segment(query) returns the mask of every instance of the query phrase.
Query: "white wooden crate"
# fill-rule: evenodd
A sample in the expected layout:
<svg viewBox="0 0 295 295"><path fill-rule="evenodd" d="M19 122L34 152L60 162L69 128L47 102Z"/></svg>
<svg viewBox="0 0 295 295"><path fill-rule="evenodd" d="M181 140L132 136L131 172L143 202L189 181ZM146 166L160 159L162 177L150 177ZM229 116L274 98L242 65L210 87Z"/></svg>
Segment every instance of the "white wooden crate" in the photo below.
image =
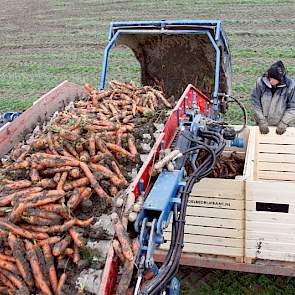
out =
<svg viewBox="0 0 295 295"><path fill-rule="evenodd" d="M253 127L249 140L249 150L250 156L247 164L246 179L246 205L245 260L250 262L256 259L262 259L286 261L291 262L295 262L295 128L288 128L286 133L280 136L275 134L275 127L271 128L270 133L266 135L260 135L258 127Z"/></svg>
<svg viewBox="0 0 295 295"><path fill-rule="evenodd" d="M183 253L194 253L198 254L233 257L237 261L242 262L244 255L244 243L245 203L244 180L244 175L232 179L210 178L204 178L198 183L194 185L188 204L185 229L184 244ZM245 156L247 147L249 132L248 127L243 134L246 145L240 152ZM160 248L164 249L168 249L171 232L171 226L169 226L164 237L169 241ZM228 154L233 150L239 150L238 149L229 149L223 153Z"/></svg>

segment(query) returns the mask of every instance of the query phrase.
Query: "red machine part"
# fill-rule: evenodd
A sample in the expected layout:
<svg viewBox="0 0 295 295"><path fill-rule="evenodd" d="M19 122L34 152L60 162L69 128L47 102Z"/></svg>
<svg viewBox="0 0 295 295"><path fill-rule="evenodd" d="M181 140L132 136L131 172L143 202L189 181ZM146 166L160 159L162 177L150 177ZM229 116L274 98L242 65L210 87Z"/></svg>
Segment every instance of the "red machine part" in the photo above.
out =
<svg viewBox="0 0 295 295"><path fill-rule="evenodd" d="M179 122L179 116L181 120L185 115L185 108L190 108L194 100L202 113L205 115L211 113L212 105L206 96L192 85L190 83L185 90L171 114L165 125L163 132L159 137L156 142L148 157L148 159L141 168L133 182L128 189L130 191L134 193L136 197L139 195L139 182L143 180L143 188L145 189L149 181L149 171L153 164L155 158L158 154L162 145L164 149L168 148L172 142L176 133ZM117 279L118 269L118 258L116 257L112 247L110 247L102 279L99 295L110 295L114 293L115 284Z"/></svg>

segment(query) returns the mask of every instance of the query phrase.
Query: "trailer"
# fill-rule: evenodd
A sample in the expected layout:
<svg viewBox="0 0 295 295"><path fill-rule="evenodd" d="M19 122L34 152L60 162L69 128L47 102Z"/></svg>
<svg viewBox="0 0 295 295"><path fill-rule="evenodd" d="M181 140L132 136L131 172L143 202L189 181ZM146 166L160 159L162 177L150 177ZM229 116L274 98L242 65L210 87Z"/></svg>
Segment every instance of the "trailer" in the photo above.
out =
<svg viewBox="0 0 295 295"><path fill-rule="evenodd" d="M223 153L225 155L235 151L241 154L245 159L244 173L234 179L223 179L205 178L195 185L190 196L183 252L181 258L181 264L185 265L221 269L289 276L294 276L294 268L295 254L293 249L295 238L292 232L295 227L293 194L295 187L295 151L294 128L289 128L283 136L276 135L274 129L267 135L260 135L257 127L248 126L239 136L245 141L244 148L227 147ZM119 42L132 46L142 65L142 80L144 84L152 84L161 81L168 94L177 95L182 93L177 103L144 164L128 190L138 196L142 182L146 184L149 177L149 170L160 149L170 147L181 121L193 103L197 105L201 113L207 114L219 111L221 103L218 99L218 92L230 93L230 54L221 23L217 21L189 22L163 22L113 23L110 29L109 43L105 52L102 77L100 88L104 88L109 51L119 37L123 37ZM161 72L164 78L159 80L155 71L144 64L148 60L143 58L141 45L145 34L149 37L149 44L158 44L159 33L168 38L172 35L198 35L203 36L198 41L202 44L212 42L217 57L210 61L218 71L210 71L208 81L214 86L210 91L212 96L208 97L202 92L207 92L210 87L192 75L186 80L181 82L176 88L165 88L170 82L164 82L167 72ZM4 156L17 143L33 130L37 123L47 121L55 111L63 110L67 104L83 94L83 86L65 81L36 101L33 106L24 112L12 122L5 124L0 130L0 157ZM118 273L118 259L110 247L99 294L113 294ZM156 252L155 259L159 262L163 261L169 244L169 226L165 233L166 243ZM179 78L179 68L174 68L173 82ZM149 58L155 53L150 51ZM192 84L196 85L204 91L201 91ZM179 25L184 31L179 32ZM158 58L153 66L159 63ZM207 36L204 40L203 35Z"/></svg>

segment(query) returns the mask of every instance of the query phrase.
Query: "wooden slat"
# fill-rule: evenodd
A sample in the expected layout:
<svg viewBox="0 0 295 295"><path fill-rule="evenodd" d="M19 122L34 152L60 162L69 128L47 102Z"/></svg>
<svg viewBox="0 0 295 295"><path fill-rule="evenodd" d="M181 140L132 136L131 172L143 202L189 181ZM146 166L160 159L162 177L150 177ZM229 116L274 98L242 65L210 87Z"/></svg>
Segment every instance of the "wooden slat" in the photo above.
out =
<svg viewBox="0 0 295 295"><path fill-rule="evenodd" d="M199 235L185 234L184 239L184 243L202 244L205 245L225 246L236 247L240 248L243 247L243 239L228 238L220 237L216 237ZM168 233L164 233L164 236L165 240L170 241L171 239L170 234Z"/></svg>
<svg viewBox="0 0 295 295"><path fill-rule="evenodd" d="M295 224L290 224L284 223L286 224L281 223L261 222L251 221L247 221L246 224L246 230L247 232L251 231L260 232L266 232L275 234L285 232L295 233Z"/></svg>
<svg viewBox="0 0 295 295"><path fill-rule="evenodd" d="M295 172L295 163L282 163L264 162L258 162L257 165L258 173L263 171L267 171L284 172Z"/></svg>
<svg viewBox="0 0 295 295"><path fill-rule="evenodd" d="M276 260L284 261L295 262L295 251L293 246L290 250L290 251L285 252L273 251L265 250L260 252L255 249L245 249L245 257L261 259Z"/></svg>
<svg viewBox="0 0 295 295"><path fill-rule="evenodd" d="M244 219L244 210L238 211L240 210L227 210L211 208L195 207L190 207L190 205L187 209L187 215L194 216L214 217L222 218L227 219L239 220Z"/></svg>
<svg viewBox="0 0 295 295"><path fill-rule="evenodd" d="M293 214L287 213L289 214L284 213L270 212L254 211L246 210L246 222L248 221L267 222L282 223L295 224L295 214Z"/></svg>
<svg viewBox="0 0 295 295"><path fill-rule="evenodd" d="M216 255L237 256L243 256L243 250L242 248L238 248L221 246L216 246L202 245L200 244L198 245L190 243L185 243L184 245L183 252L186 253L200 253ZM167 250L169 249L170 243L168 242L161 245L160 249Z"/></svg>
<svg viewBox="0 0 295 295"><path fill-rule="evenodd" d="M288 144L295 145L295 135L291 136L281 136L277 135L273 136L269 135L271 136L264 136L259 138L259 143L274 144L282 144L286 145Z"/></svg>
<svg viewBox="0 0 295 295"><path fill-rule="evenodd" d="M38 100L34 104L33 106L28 109L23 113L15 120L10 124L6 124L0 131L0 157L1 157L11 150L14 145L18 142L24 139L25 135L33 130L38 122L42 122L49 119L54 112L59 110L63 110L65 106L83 93L83 87L76 84L65 81L44 95Z"/></svg>
<svg viewBox="0 0 295 295"><path fill-rule="evenodd" d="M266 250L269 251L277 251L279 250L280 252L291 251L293 250L295 252L294 246L295 248L295 243L288 243L276 242L272 242L261 240L246 240L246 248L252 249L256 249L262 252Z"/></svg>
<svg viewBox="0 0 295 295"><path fill-rule="evenodd" d="M192 189L191 195L195 196L214 197L229 198L240 199L244 199L244 184L242 180L230 179L207 178L204 178L199 182L194 185Z"/></svg>
<svg viewBox="0 0 295 295"><path fill-rule="evenodd" d="M258 171L257 174L257 179L271 180L288 181L295 181L295 173L289 172L282 172L264 171Z"/></svg>
<svg viewBox="0 0 295 295"><path fill-rule="evenodd" d="M295 152L295 145L291 145L275 144L260 144L259 142L258 147L258 151L261 152L273 153L278 154L276 153L287 154L294 154Z"/></svg>
<svg viewBox="0 0 295 295"><path fill-rule="evenodd" d="M247 230L245 235L246 237L246 243L250 240L256 240L254 241L261 240L262 240L270 242L275 242L279 243L280 242L291 243L295 243L295 233L285 232L274 233L270 232L249 231L248 231Z"/></svg>
<svg viewBox="0 0 295 295"><path fill-rule="evenodd" d="M194 207L198 207L217 208L221 208L225 210L229 209L236 210L243 210L244 208L244 201L242 200L229 199L213 198L204 197L190 196L188 202L189 206Z"/></svg>
<svg viewBox="0 0 295 295"><path fill-rule="evenodd" d="M248 181L247 179L246 186L246 200L252 200L262 202L269 202L282 203L286 202L288 203L295 202L295 183L291 182L282 181L278 182L268 181Z"/></svg>
<svg viewBox="0 0 295 295"><path fill-rule="evenodd" d="M221 237L238 238L242 238L243 236L244 230L242 229L232 229L220 228L210 227L198 226L186 225L185 228L184 233L187 234L193 234L210 236ZM170 224L167 228L166 232L171 232L171 226Z"/></svg>
<svg viewBox="0 0 295 295"><path fill-rule="evenodd" d="M208 226L215 227L220 228L218 227L225 228L232 228L241 229L244 227L244 223L242 219L240 220L236 220L217 218L213 218L194 216L186 216L186 225L191 225Z"/></svg>
<svg viewBox="0 0 295 295"><path fill-rule="evenodd" d="M259 152L257 156L257 161L271 162L280 163L295 163L295 154L279 154L267 153Z"/></svg>

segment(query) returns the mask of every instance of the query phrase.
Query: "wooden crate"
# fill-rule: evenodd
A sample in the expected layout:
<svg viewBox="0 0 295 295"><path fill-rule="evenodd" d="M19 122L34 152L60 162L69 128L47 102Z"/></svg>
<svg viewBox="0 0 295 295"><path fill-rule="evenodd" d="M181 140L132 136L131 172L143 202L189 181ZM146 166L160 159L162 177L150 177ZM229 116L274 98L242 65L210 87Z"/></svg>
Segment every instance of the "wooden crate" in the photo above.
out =
<svg viewBox="0 0 295 295"><path fill-rule="evenodd" d="M230 257L237 261L242 262L244 255L244 234L245 208L244 175L235 177L237 179L205 178L195 184L192 190L188 204L185 229L184 246L183 253L194 253L202 255L214 255ZM238 151L243 155L246 155L249 132L249 127L242 133L246 144L244 149ZM165 238L169 241L171 233L171 226L169 226L165 234ZM238 148L227 148L223 155L227 155ZM162 245L161 249L168 249L169 242Z"/></svg>
<svg viewBox="0 0 295 295"><path fill-rule="evenodd" d="M256 259L263 259L295 262L295 128L288 128L286 133L280 136L275 134L275 128L271 128L270 133L266 135L260 135L258 127L254 127L249 138L250 156L247 164L246 179L246 205L245 262L252 262Z"/></svg>

